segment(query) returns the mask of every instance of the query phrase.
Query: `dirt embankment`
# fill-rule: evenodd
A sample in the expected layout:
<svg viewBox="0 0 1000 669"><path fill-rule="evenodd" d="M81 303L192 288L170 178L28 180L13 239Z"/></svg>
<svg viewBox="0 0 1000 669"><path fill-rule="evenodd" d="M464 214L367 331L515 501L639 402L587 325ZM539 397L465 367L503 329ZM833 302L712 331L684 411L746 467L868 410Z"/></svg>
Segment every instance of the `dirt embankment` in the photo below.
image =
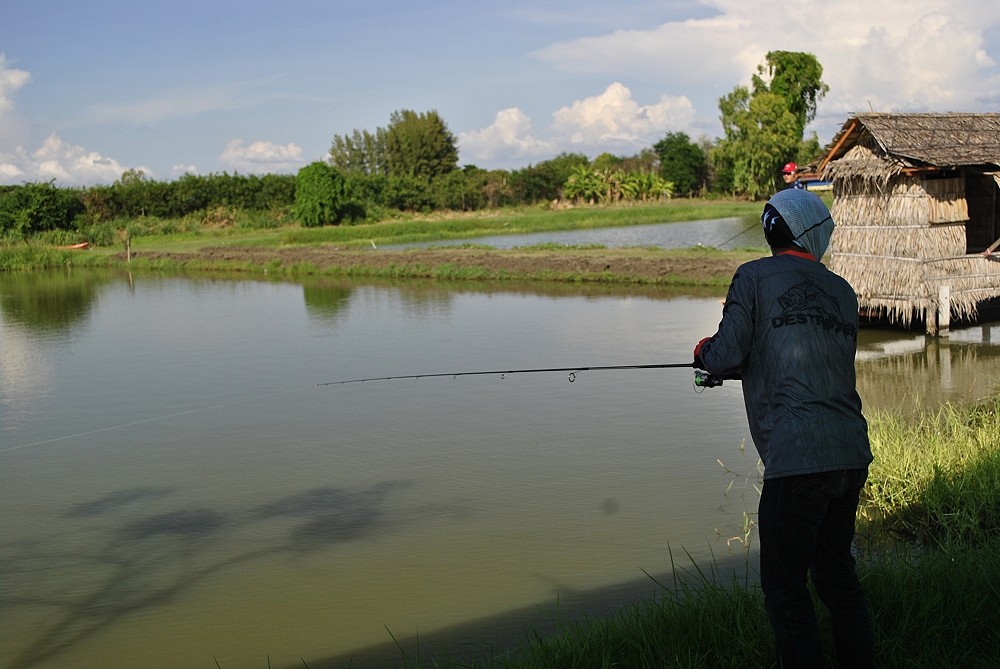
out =
<svg viewBox="0 0 1000 669"><path fill-rule="evenodd" d="M697 285L726 284L739 265L754 256L743 253L670 254L638 249L494 250L455 248L388 250L345 250L330 246L277 248L213 247L189 253L133 252L133 258L153 262L165 260L183 264L214 265L228 267L277 265L284 268L309 265L323 271L335 270L353 274L383 274L391 271L395 276L422 276L463 275L490 278L502 277L532 279L630 281L640 283L675 283Z"/></svg>

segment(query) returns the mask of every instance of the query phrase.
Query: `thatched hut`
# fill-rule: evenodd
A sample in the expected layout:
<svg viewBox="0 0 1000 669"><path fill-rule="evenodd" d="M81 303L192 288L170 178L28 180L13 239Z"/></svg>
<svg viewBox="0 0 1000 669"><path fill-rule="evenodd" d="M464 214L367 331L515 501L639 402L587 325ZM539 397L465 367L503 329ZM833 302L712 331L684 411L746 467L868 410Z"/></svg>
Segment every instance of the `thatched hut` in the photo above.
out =
<svg viewBox="0 0 1000 669"><path fill-rule="evenodd" d="M889 114L873 113L852 116L833 139L816 172L833 185L833 217L837 224L830 246L830 267L848 280L857 292L862 313L907 325L923 320L929 333L946 334L951 317L974 318L982 302L1000 296L1000 254L994 253L1000 245L1000 114L944 113Z"/></svg>

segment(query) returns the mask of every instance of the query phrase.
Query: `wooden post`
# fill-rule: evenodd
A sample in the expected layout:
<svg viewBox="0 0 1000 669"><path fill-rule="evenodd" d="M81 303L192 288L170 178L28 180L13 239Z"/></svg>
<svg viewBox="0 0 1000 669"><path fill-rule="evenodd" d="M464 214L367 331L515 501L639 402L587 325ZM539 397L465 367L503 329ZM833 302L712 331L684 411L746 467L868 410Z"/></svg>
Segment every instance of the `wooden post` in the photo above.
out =
<svg viewBox="0 0 1000 669"><path fill-rule="evenodd" d="M954 386L952 377L951 352L950 346L947 343L938 349L939 360L940 364L940 383L942 388L947 391L953 390Z"/></svg>
<svg viewBox="0 0 1000 669"><path fill-rule="evenodd" d="M950 285L940 285L938 293L937 316L937 336L946 337L950 336Z"/></svg>
<svg viewBox="0 0 1000 669"><path fill-rule="evenodd" d="M925 301L924 315L925 319L925 327L926 335L931 336L936 336L938 331L937 329L938 321L937 303L928 298Z"/></svg>

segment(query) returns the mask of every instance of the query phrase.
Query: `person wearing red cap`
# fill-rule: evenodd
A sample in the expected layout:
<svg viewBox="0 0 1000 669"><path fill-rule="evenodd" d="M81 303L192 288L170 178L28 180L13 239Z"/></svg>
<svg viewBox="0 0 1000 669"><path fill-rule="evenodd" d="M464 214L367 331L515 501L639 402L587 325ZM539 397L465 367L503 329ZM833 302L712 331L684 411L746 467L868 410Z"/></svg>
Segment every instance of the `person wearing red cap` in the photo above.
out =
<svg viewBox="0 0 1000 669"><path fill-rule="evenodd" d="M798 166L793 162L788 162L782 169L782 178L787 188L804 189L804 186L797 176Z"/></svg>

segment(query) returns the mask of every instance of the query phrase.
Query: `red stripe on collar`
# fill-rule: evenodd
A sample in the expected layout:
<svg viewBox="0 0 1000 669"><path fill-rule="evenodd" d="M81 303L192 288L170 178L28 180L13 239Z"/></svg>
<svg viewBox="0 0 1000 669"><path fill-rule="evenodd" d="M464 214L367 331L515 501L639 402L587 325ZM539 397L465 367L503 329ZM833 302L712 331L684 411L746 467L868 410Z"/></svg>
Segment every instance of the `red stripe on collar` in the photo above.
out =
<svg viewBox="0 0 1000 669"><path fill-rule="evenodd" d="M814 255L806 251L800 251L789 249L779 251L777 255L790 255L814 261L816 261Z"/></svg>

